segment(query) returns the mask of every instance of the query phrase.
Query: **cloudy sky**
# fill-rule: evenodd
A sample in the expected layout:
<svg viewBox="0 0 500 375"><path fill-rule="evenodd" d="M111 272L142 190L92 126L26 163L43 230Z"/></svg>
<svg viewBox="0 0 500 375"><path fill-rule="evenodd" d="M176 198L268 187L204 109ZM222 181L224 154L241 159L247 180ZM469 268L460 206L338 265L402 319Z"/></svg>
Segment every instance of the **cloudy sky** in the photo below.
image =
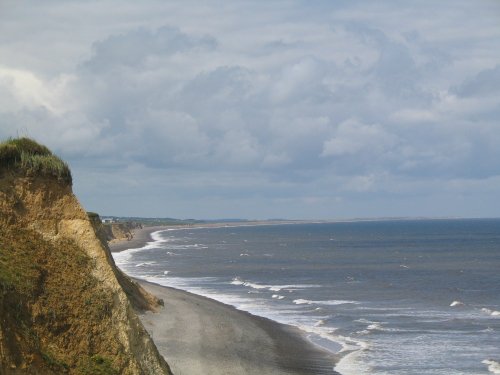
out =
<svg viewBox="0 0 500 375"><path fill-rule="evenodd" d="M74 189L86 209L103 214L189 218L336 218L398 216L500 217L500 0L411 1L255 1L16 1L0 0L0 138L25 134L45 144L70 163L74 178Z"/></svg>

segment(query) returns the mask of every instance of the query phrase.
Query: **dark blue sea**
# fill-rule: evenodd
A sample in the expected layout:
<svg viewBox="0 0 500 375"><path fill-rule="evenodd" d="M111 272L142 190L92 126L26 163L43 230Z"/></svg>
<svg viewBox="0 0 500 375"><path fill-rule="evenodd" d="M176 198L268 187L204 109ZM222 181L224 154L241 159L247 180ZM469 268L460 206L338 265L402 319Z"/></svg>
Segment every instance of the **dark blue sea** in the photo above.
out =
<svg viewBox="0 0 500 375"><path fill-rule="evenodd" d="M343 375L381 374L404 375L444 374L500 374L500 219L432 220L364 221L187 229L156 232L148 246L114 254L115 261L127 274L157 283L182 289L212 298L252 313L301 328L313 342L344 356L335 369Z"/></svg>

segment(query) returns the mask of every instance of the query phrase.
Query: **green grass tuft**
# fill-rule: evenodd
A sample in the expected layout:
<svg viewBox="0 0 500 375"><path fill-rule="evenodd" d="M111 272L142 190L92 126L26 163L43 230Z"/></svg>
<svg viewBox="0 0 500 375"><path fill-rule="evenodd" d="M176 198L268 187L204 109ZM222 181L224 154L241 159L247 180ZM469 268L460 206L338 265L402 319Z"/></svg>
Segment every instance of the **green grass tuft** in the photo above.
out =
<svg viewBox="0 0 500 375"><path fill-rule="evenodd" d="M39 144L34 140L27 138L20 138L12 139L12 138L0 143L0 168L4 168L22 171L30 176L34 176L41 175L54 177L70 185L72 184L72 178L70 170L68 166L65 162L55 155L45 146Z"/></svg>
<svg viewBox="0 0 500 375"><path fill-rule="evenodd" d="M21 138L9 139L6 143L13 145L19 150L28 154L37 155L44 155L48 156L52 155L51 151L45 146L39 144L35 141L29 138L23 137Z"/></svg>

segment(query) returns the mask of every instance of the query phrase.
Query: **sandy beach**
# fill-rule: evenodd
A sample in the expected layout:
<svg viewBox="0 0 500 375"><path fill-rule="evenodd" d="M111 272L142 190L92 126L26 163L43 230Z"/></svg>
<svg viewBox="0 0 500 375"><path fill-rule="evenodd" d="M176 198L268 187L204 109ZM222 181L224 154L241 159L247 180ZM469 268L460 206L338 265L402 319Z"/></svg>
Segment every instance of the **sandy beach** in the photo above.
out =
<svg viewBox="0 0 500 375"><path fill-rule="evenodd" d="M337 374L333 369L336 359L334 355L310 343L299 329L249 314L213 300L187 292L138 280L144 288L164 300L165 307L156 313L148 312L139 316L152 337L160 352L166 359L176 375L224 375L268 374L272 375L297 374ZM151 240L150 233L167 227L148 227L135 231L133 240L114 243L110 245L113 252L127 249L140 247Z"/></svg>

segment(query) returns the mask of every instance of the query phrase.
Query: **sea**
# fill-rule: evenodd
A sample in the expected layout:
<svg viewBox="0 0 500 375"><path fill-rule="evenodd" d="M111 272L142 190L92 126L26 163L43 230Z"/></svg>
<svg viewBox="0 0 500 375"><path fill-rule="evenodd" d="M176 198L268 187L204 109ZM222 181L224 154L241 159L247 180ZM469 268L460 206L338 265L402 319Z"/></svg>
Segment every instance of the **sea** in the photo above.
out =
<svg viewBox="0 0 500 375"><path fill-rule="evenodd" d="M146 246L113 254L116 264L129 275L208 297L251 313L300 328L311 342L341 356L334 369L342 375L402 375L500 374L500 219L455 219L423 220L360 220L356 221L237 226L223 225L219 227L172 229L155 232Z"/></svg>

